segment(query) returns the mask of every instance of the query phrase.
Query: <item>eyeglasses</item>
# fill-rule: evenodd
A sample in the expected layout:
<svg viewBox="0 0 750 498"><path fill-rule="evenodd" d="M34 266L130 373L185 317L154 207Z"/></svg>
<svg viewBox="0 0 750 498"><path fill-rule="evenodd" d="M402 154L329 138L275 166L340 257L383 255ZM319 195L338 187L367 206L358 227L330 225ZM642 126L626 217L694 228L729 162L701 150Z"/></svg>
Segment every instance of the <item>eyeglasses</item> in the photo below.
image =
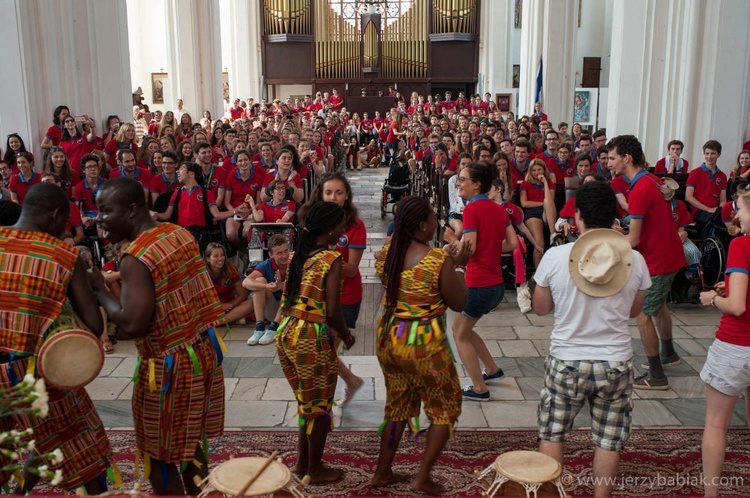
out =
<svg viewBox="0 0 750 498"><path fill-rule="evenodd" d="M65 124L71 123L75 123L75 120L65 120L64 123Z"/></svg>
<svg viewBox="0 0 750 498"><path fill-rule="evenodd" d="M472 179L469 177L458 176L456 179L457 184L458 183L462 183L468 180L470 181Z"/></svg>

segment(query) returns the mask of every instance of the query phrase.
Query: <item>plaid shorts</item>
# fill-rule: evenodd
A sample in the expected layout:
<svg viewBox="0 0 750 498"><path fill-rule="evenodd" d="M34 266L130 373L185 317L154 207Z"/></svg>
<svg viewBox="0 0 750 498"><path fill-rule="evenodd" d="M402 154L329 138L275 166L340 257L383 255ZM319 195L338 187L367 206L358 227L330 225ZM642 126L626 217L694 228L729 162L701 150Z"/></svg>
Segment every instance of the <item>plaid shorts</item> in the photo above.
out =
<svg viewBox="0 0 750 498"><path fill-rule="evenodd" d="M548 357L545 363L545 381L538 410L539 435L540 439L552 442L563 442L566 436L572 429L574 420L584 403L588 399L592 428L592 437L596 446L609 451L620 451L624 443L629 439L632 416L632 404L631 399L634 377L632 359L625 362L582 360L566 361Z"/></svg>

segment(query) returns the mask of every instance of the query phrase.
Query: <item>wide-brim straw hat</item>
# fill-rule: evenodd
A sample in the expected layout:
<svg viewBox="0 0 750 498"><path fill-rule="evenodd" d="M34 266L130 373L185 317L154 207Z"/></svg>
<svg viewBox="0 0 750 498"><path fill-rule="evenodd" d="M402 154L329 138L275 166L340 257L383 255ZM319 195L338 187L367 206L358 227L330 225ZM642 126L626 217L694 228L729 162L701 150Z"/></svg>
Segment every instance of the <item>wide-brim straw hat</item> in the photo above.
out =
<svg viewBox="0 0 750 498"><path fill-rule="evenodd" d="M612 229L593 229L587 231L576 240L570 252L569 267L569 273L576 287L582 292L593 297L607 297L615 294L624 288L628 281L632 271L633 259L632 249L628 240L625 236Z"/></svg>

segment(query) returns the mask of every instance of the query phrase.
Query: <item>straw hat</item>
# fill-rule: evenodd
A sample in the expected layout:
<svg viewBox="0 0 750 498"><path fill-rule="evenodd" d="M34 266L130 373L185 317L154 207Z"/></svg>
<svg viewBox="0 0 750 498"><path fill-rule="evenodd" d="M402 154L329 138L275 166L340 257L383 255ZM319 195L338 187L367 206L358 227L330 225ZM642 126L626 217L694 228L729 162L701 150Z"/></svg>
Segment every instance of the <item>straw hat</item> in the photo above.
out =
<svg viewBox="0 0 750 498"><path fill-rule="evenodd" d="M673 179L669 177L662 177L663 183L664 184L659 187L666 201L667 200L671 200L674 196L676 192L679 188L679 184Z"/></svg>
<svg viewBox="0 0 750 498"><path fill-rule="evenodd" d="M577 239L571 250L569 262L569 273L576 287L582 292L593 297L607 297L615 294L624 288L629 279L632 270L633 260L632 250L628 239L620 233L610 229L593 229L587 231Z"/></svg>

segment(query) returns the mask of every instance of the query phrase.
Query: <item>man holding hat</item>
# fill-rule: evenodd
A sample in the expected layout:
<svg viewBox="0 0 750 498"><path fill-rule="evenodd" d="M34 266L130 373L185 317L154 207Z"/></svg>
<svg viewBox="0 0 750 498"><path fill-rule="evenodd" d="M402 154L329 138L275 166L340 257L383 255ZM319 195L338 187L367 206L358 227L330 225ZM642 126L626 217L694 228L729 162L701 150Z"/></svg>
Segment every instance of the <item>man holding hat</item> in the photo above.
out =
<svg viewBox="0 0 750 498"><path fill-rule="evenodd" d="M595 496L604 496L610 493L618 472L619 452L630 436L631 414L631 397L634 382L633 355L628 320L640 312L646 290L651 283L647 266L643 257L631 247L628 239L611 228L616 218L617 202L614 193L606 182L594 181L583 184L577 191L575 217L581 235L575 243L551 248L545 254L534 276L537 284L532 302L535 314L544 315L554 310L554 323L538 413L540 452L563 462L565 436L572 430L574 419L587 400L590 406L592 435L596 447L593 465Z"/></svg>

